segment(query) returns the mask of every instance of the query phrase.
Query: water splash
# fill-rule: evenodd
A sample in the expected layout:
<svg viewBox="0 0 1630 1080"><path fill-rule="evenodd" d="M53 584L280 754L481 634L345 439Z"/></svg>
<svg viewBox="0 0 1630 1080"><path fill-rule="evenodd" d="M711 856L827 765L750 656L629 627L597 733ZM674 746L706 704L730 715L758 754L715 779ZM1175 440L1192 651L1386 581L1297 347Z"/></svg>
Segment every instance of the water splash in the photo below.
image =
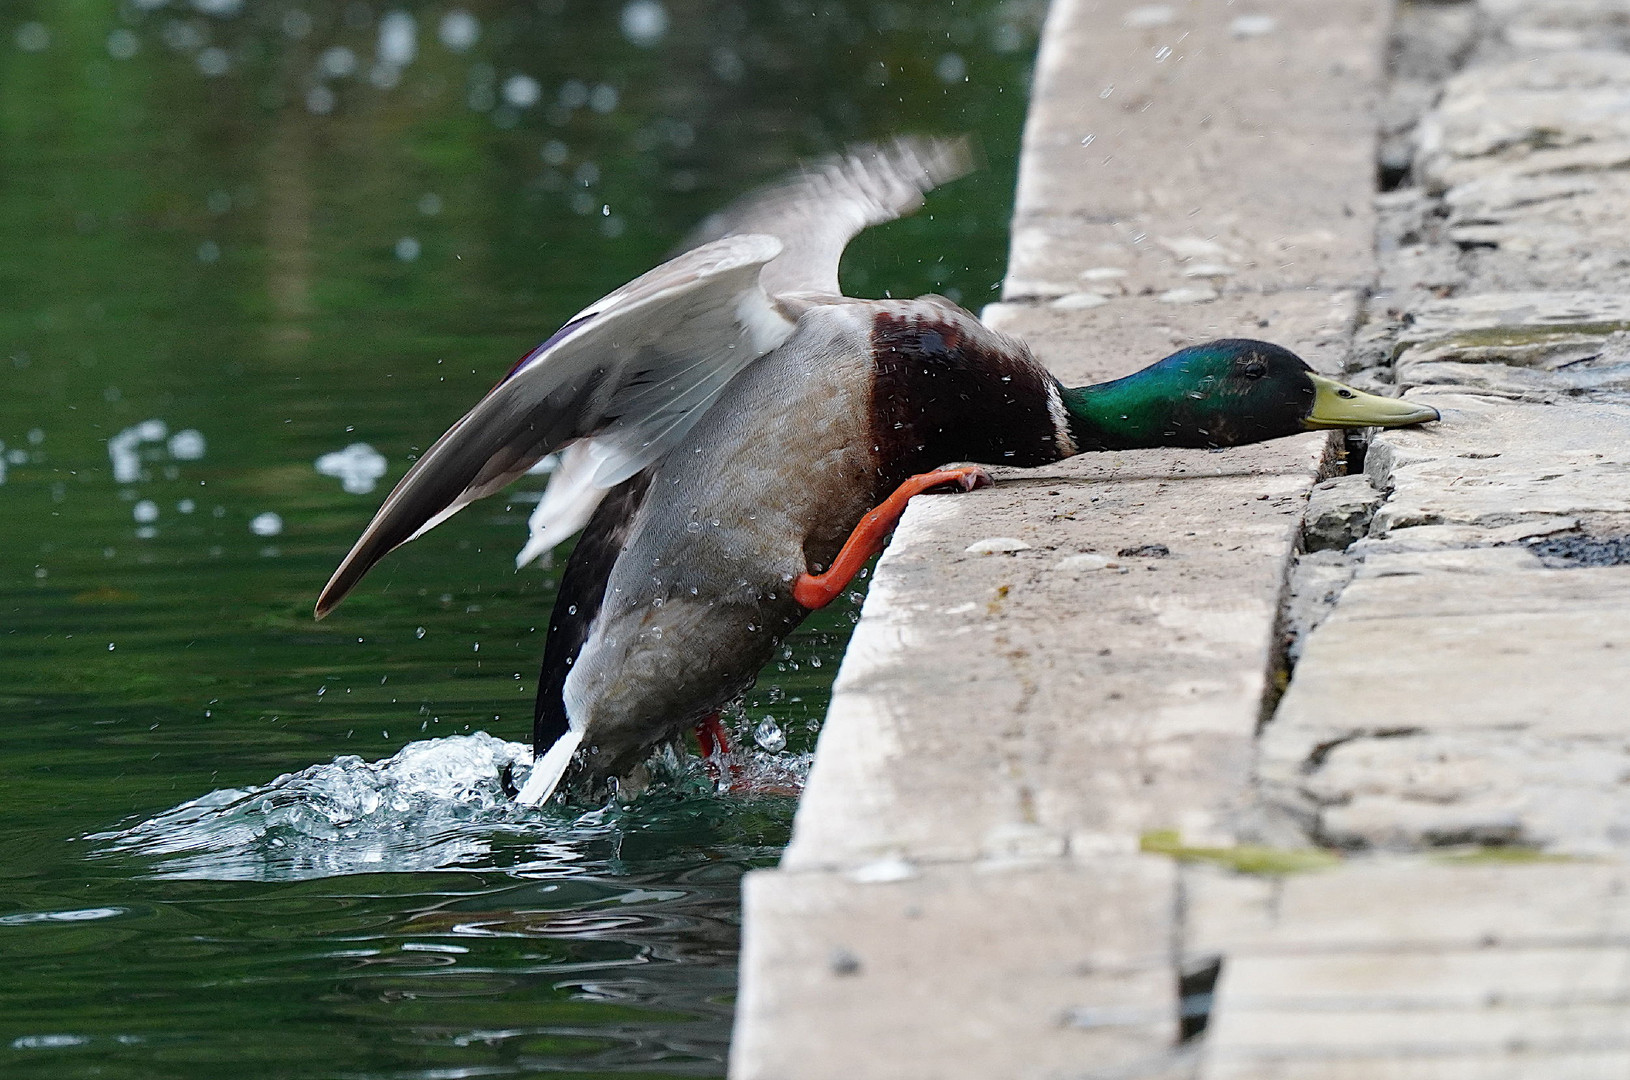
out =
<svg viewBox="0 0 1630 1080"><path fill-rule="evenodd" d="M392 757L372 763L351 755L276 778L268 784L211 792L130 827L85 837L103 843L100 855L133 854L157 858L154 877L226 880L294 880L364 872L442 869L484 861L491 851L488 839L469 825L501 826L518 818L504 784L506 771L531 764L530 748L478 733L410 743Z"/></svg>
<svg viewBox="0 0 1630 1080"><path fill-rule="evenodd" d="M353 755L277 777L267 784L212 792L125 828L86 835L98 857L140 856L154 861L148 876L163 879L290 881L364 873L395 873L504 865L512 873L555 876L583 860L586 846L623 826L623 816L643 803L713 798L716 792L795 795L808 769L809 755L737 754L727 779L715 779L700 762L666 751L652 760L637 793L626 792L602 807L519 806L511 794L524 783L534 761L530 746L478 733L411 742L391 757L371 763Z"/></svg>
<svg viewBox="0 0 1630 1080"><path fill-rule="evenodd" d="M379 479L383 477L388 467L387 459L367 442L353 442L341 450L326 453L315 460L315 469L320 474L340 479L344 491L353 494L366 494L374 490ZM404 241L398 241L399 248Z"/></svg>

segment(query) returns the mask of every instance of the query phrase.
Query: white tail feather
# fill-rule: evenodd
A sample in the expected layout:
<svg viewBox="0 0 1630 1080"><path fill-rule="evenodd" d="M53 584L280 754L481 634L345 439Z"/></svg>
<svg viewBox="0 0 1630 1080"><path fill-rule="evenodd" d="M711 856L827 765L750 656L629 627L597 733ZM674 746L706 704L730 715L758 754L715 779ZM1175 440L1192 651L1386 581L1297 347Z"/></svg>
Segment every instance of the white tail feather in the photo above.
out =
<svg viewBox="0 0 1630 1080"><path fill-rule="evenodd" d="M543 757L535 763L522 789L516 797L517 804L532 807L539 806L550 798L558 786L583 738L583 731L569 730L554 743Z"/></svg>

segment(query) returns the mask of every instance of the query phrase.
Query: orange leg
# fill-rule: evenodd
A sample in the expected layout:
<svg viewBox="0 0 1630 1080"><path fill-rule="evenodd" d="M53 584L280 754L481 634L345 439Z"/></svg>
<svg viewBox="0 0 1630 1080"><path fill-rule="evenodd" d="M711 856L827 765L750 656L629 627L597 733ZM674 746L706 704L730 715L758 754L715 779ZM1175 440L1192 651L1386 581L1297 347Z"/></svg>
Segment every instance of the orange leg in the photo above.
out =
<svg viewBox="0 0 1630 1080"><path fill-rule="evenodd" d="M725 782L730 790L736 790L742 771L742 765L733 759L729 737L717 711L697 723L694 729L706 770L717 780Z"/></svg>
<svg viewBox="0 0 1630 1080"><path fill-rule="evenodd" d="M834 599L847 587L869 558L882 548L887 537L894 529L912 497L939 486L952 485L965 492L993 484L990 475L977 466L961 466L913 476L904 481L885 501L866 515L853 531L828 570L818 575L801 573L793 586L793 598L810 611L823 607Z"/></svg>
<svg viewBox="0 0 1630 1080"><path fill-rule="evenodd" d="M696 724L695 731L703 759L712 759L716 754L728 755L732 752L727 733L716 711Z"/></svg>

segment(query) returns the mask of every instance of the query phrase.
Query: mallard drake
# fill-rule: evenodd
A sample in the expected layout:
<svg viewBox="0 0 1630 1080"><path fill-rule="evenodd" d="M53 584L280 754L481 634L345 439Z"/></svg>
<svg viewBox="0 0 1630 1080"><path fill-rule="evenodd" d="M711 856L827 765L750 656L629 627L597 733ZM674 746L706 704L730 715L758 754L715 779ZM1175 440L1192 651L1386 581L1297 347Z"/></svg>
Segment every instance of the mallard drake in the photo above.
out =
<svg viewBox="0 0 1630 1080"><path fill-rule="evenodd" d="M839 293L840 253L858 231L916 209L929 189L968 171L968 153L958 142L910 139L852 151L748 198L708 222L688 250L589 306L523 359L411 467L320 593L315 615L325 616L384 554L525 473L544 456L566 448L541 504L531 555L582 529L565 569L546 638L532 737L538 759L517 798L539 804L567 777L597 779L624 775L657 746L698 725L706 747L719 708L747 688L780 641L812 610L830 602L882 544L912 495L938 488L970 489L991 482L977 464L1036 467L1084 452L1155 447L1230 447L1318 428L1403 425L1438 419L1433 409L1357 391L1314 373L1293 353L1267 342L1239 339L1196 344L1113 383L1064 388L1018 340L992 330L945 297L857 301Z"/></svg>

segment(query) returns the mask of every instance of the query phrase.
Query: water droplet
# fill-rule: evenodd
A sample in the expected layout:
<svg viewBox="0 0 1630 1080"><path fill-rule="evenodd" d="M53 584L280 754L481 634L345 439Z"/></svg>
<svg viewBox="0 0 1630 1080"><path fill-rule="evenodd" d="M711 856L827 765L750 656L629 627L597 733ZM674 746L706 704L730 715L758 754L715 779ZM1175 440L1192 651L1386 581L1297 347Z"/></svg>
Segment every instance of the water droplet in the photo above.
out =
<svg viewBox="0 0 1630 1080"><path fill-rule="evenodd" d="M195 63L201 74L211 78L225 75L231 67L231 56L226 50L217 46L211 46L200 51L197 56Z"/></svg>
<svg viewBox="0 0 1630 1080"><path fill-rule="evenodd" d="M754 740L764 750L771 753L777 753L785 748L787 740L784 732L772 717L768 716L756 726L754 733Z"/></svg>
<svg viewBox="0 0 1630 1080"><path fill-rule="evenodd" d="M626 39L634 45L648 49L658 44L667 33L670 22L666 8L657 0L633 0L625 5L621 14L621 30Z"/></svg>
<svg viewBox="0 0 1630 1080"><path fill-rule="evenodd" d="M413 16L405 11L396 10L387 13L380 19L376 53L380 65L393 70L407 66L415 58L417 51L417 25Z"/></svg>
<svg viewBox="0 0 1630 1080"><path fill-rule="evenodd" d="M18 47L28 52L41 52L49 47L51 39L50 31L40 22L28 22L21 25L16 32L15 39Z"/></svg>
<svg viewBox="0 0 1630 1080"><path fill-rule="evenodd" d="M474 46L480 37L480 24L475 16L463 9L454 9L443 16L438 29L438 37L444 47L454 52L462 53Z"/></svg>
<svg viewBox="0 0 1630 1080"><path fill-rule="evenodd" d="M358 62L355 52L344 46L336 45L325 50L320 56L318 62L319 73L329 78L345 78L351 76L357 70Z"/></svg>
<svg viewBox="0 0 1630 1080"><path fill-rule="evenodd" d="M615 110L619 101L619 93L616 88L608 84L602 84L595 87L588 99L588 105L595 113L608 114Z"/></svg>
<svg viewBox="0 0 1630 1080"><path fill-rule="evenodd" d="M126 60L132 58L140 51L140 40L133 31L125 28L120 28L112 31L107 38L106 47L109 54L115 60Z"/></svg>
<svg viewBox="0 0 1630 1080"><path fill-rule="evenodd" d="M206 443L204 436L195 429L186 429L175 433L169 438L167 446L171 455L178 460L199 460L205 455Z"/></svg>
<svg viewBox="0 0 1630 1080"><path fill-rule="evenodd" d="M506 79L502 87L502 97L511 106L522 109L533 107L541 98L541 86L537 80L528 75L516 74Z"/></svg>
<svg viewBox="0 0 1630 1080"><path fill-rule="evenodd" d="M366 494L374 489L378 480L387 471L387 461L379 452L366 443L351 443L342 450L322 455L315 461L315 468L318 473L340 479L344 491L354 494Z"/></svg>
<svg viewBox="0 0 1630 1080"><path fill-rule="evenodd" d="M281 533L283 529L283 521L277 513L268 511L261 514L252 519L249 526L251 531L258 536L266 537L275 536Z"/></svg>
<svg viewBox="0 0 1630 1080"><path fill-rule="evenodd" d="M1239 16L1230 25L1230 31L1235 37L1242 38L1260 37L1273 32L1277 26L1277 21L1273 16L1261 14Z"/></svg>
<svg viewBox="0 0 1630 1080"><path fill-rule="evenodd" d="M582 81L571 79L563 83L559 92L557 100L561 106L567 109L575 109L581 107L587 103L589 98L589 89Z"/></svg>

